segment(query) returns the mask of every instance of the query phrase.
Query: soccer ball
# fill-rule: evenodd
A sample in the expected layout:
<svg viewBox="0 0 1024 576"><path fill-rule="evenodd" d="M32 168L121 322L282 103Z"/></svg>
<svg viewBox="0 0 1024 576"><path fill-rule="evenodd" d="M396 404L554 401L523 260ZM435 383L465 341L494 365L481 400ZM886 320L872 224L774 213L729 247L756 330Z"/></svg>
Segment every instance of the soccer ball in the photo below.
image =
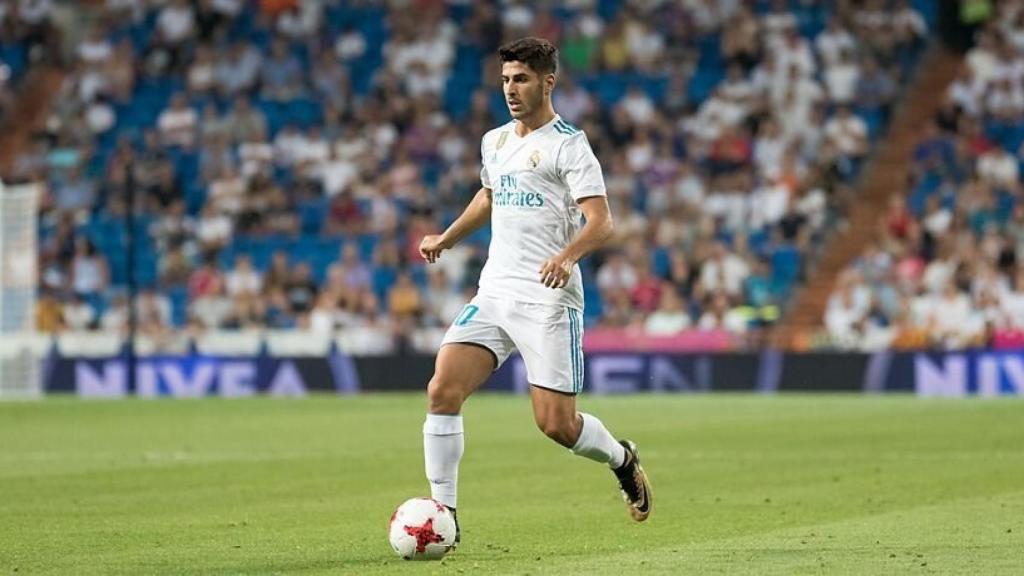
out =
<svg viewBox="0 0 1024 576"><path fill-rule="evenodd" d="M456 534L455 520L446 506L430 498L421 497L408 500L399 506L391 516L389 528L389 541L396 554L407 560L434 560L442 558L453 546Z"/></svg>

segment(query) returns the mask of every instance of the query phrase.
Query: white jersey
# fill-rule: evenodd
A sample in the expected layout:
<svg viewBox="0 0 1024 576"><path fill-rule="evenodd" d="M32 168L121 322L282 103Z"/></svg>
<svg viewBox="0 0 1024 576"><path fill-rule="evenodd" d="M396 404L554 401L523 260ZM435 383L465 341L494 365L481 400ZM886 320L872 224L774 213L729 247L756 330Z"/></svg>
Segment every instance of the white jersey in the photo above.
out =
<svg viewBox="0 0 1024 576"><path fill-rule="evenodd" d="M540 268L546 260L555 256L570 243L582 226L582 213L576 202L582 198L606 195L602 170L583 132L565 122L557 114L552 121L522 137L517 135L514 121L485 133L481 145L481 185L492 191L491 236L488 258L480 277L480 294L524 302L562 305L582 311L584 303L580 268L576 264L566 287L552 290L541 283Z"/></svg>

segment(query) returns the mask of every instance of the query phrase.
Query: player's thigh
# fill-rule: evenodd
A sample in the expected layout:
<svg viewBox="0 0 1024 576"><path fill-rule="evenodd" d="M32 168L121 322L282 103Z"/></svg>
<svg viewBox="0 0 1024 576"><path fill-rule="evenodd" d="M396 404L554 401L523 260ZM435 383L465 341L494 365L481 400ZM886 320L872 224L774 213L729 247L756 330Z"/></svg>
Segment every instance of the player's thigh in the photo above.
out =
<svg viewBox="0 0 1024 576"><path fill-rule="evenodd" d="M428 386L429 395L453 395L463 398L471 394L483 384L496 368L496 361L494 353L479 344L453 342L442 345L435 360L435 372Z"/></svg>
<svg viewBox="0 0 1024 576"><path fill-rule="evenodd" d="M478 297L465 307L452 324L446 333L435 364L435 373L428 387L428 395L431 411L447 413L460 409L462 401L482 385L494 370L503 363L514 350L514 345L501 325L504 316L500 301Z"/></svg>

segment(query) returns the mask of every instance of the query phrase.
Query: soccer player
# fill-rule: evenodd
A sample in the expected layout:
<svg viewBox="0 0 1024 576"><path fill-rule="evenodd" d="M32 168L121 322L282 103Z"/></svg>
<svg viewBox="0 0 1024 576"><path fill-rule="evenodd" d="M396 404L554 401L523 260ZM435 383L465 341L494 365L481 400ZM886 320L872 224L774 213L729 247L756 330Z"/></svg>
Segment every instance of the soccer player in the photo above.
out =
<svg viewBox="0 0 1024 576"><path fill-rule="evenodd" d="M553 110L551 94L556 85L557 49L545 39L523 38L500 47L503 91L512 121L485 134L481 143L481 188L460 216L441 234L424 236L418 249L428 264L490 219L493 236L476 297L463 308L446 333L427 389L428 411L423 429L426 475L431 485L432 497L456 512L458 468L464 449L462 404L517 349L525 362L536 424L545 435L580 456L609 465L617 478L632 519L643 522L651 512L651 490L634 442L616 440L597 417L576 411L576 396L583 387L582 319L583 291L578 261L608 240L613 229L601 168L583 132L561 119Z"/></svg>

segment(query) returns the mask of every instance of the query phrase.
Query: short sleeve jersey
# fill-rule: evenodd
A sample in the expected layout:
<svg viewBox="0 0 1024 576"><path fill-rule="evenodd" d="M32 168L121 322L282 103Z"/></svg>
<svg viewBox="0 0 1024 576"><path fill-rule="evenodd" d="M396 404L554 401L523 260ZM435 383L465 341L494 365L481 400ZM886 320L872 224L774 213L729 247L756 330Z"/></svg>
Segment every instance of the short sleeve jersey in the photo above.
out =
<svg viewBox="0 0 1024 576"><path fill-rule="evenodd" d="M602 171L584 133L556 116L552 121L522 137L516 134L514 121L485 133L481 145L482 164L481 184L492 191L492 236L488 257L480 278L480 294L526 302L563 305L579 310L584 309L581 273L577 264L565 288L551 290L540 282L540 269L544 261L556 255L570 243L582 226L582 213L577 202L586 197L606 195Z"/></svg>

